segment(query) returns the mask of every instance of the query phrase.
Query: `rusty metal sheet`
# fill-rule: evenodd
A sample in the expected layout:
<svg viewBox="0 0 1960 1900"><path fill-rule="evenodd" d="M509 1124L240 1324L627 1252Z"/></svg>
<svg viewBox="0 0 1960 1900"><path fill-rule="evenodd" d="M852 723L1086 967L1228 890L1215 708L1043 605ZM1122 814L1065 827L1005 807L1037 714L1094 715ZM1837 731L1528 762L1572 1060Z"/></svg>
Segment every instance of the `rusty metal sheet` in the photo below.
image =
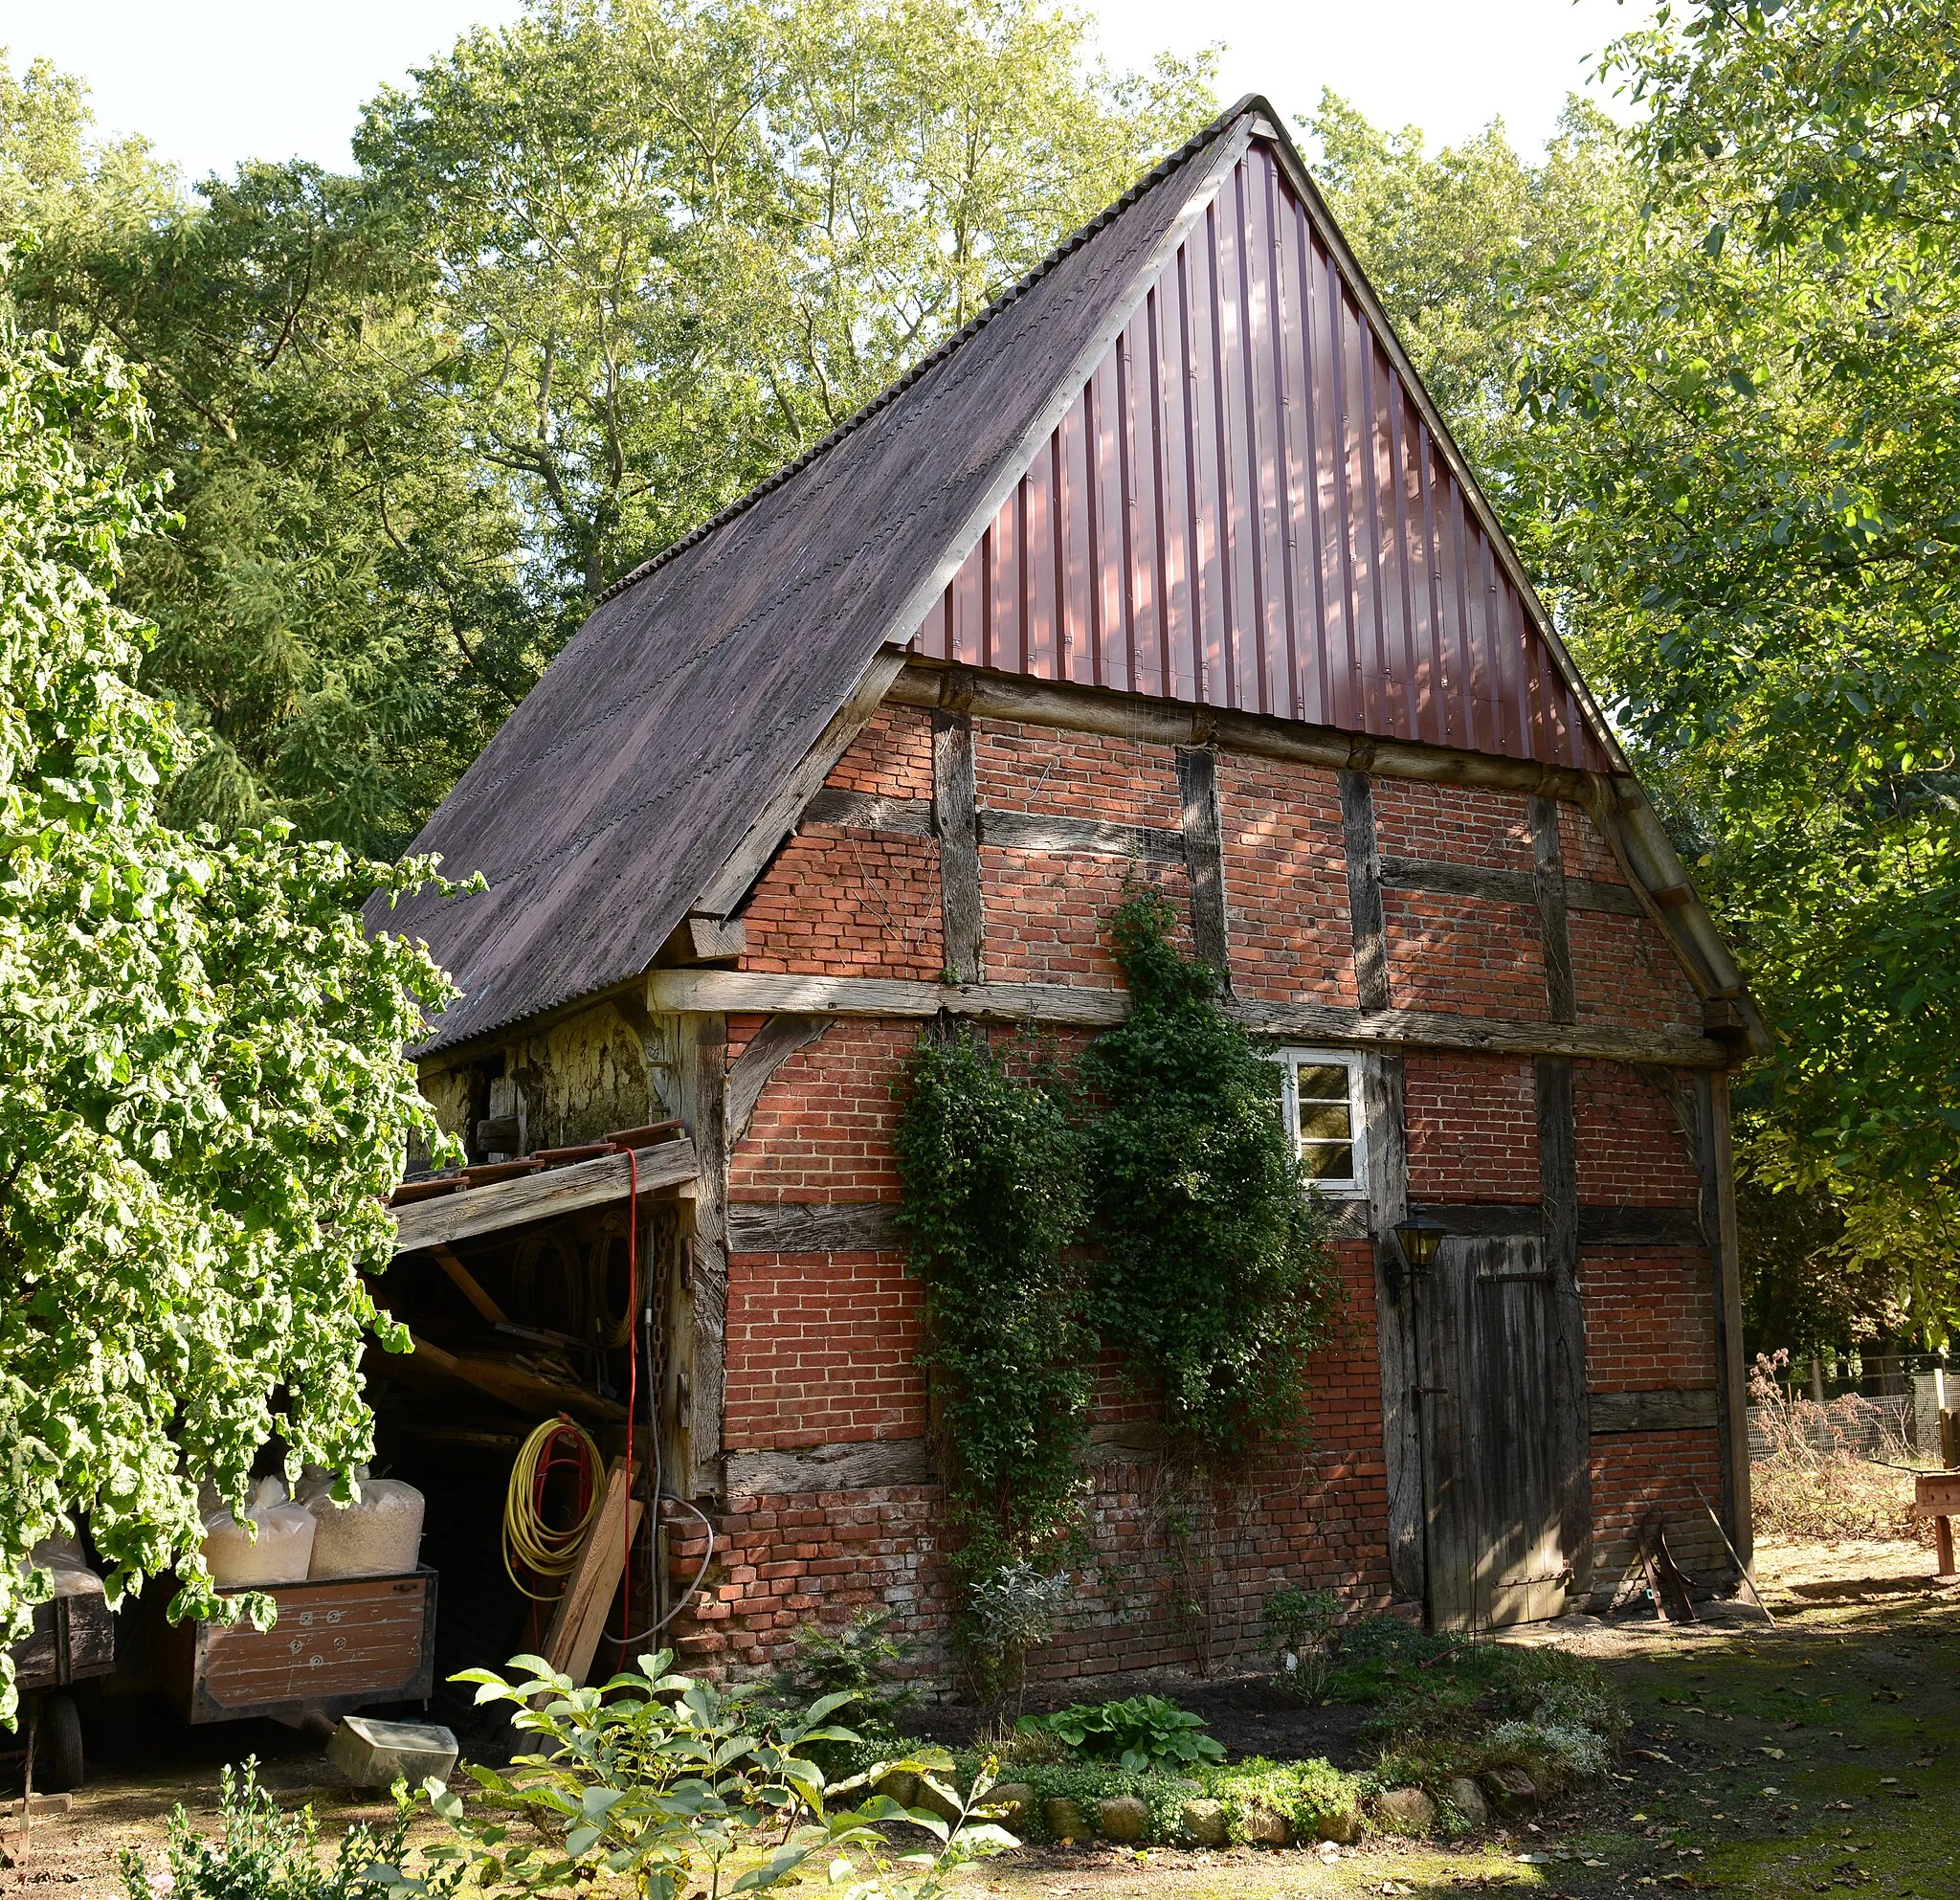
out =
<svg viewBox="0 0 1960 1900"><path fill-rule="evenodd" d="M1604 771L1616 768L1349 277L1269 143L1254 142L916 634L914 650L948 661L1268 714L1393 738Z"/></svg>

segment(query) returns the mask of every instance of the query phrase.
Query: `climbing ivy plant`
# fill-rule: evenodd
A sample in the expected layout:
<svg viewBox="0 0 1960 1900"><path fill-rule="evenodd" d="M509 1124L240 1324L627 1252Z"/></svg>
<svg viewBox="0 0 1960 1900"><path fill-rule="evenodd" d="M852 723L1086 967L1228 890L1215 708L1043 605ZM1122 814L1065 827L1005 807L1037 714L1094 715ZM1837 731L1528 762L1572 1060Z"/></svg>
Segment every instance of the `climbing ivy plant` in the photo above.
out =
<svg viewBox="0 0 1960 1900"><path fill-rule="evenodd" d="M1119 1345L1133 1377L1161 1395L1174 1449L1191 1465L1227 1471L1265 1447L1301 1441L1307 1421L1302 1359L1328 1342L1339 1302L1324 1208L1300 1174L1281 1112L1281 1075L1222 1008L1214 971L1181 952L1171 938L1174 911L1156 892L1133 888L1110 919L1115 953L1133 997L1129 1019L1093 1043L1082 1062L1083 1080L1103 1106L1087 1134L1095 1262L1091 1311L1105 1338Z"/></svg>
<svg viewBox="0 0 1960 1900"><path fill-rule="evenodd" d="M1227 1478L1261 1449L1303 1441L1307 1421L1303 1358L1330 1340L1338 1304L1325 1210L1300 1174L1281 1114L1281 1075L1221 1007L1215 974L1174 946L1172 907L1156 893L1133 889L1110 918L1117 956L1133 996L1129 1021L1093 1044L1067 1077L1052 1062L1005 1063L979 1030L929 1031L913 1053L896 1143L910 1265L926 1285L925 1363L932 1372L936 1436L947 1484L954 1576L973 1622L987 1581L1012 1566L1059 1555L1079 1521L1084 1486L1078 1462L1102 1344L1116 1346L1133 1381L1162 1398L1178 1480Z"/></svg>
<svg viewBox="0 0 1960 1900"><path fill-rule="evenodd" d="M924 1037L913 1055L896 1147L910 1263L927 1288L924 1360L932 1375L935 1428L947 1492L956 1580L966 1594L1003 1565L1051 1551L1073 1526L1079 1510L1082 1481L1076 1460L1094 1386L1097 1340L1082 1317L1083 1275L1073 1246L1083 1221L1082 1137L1066 1108L1066 1086L1043 1064L1013 1073L977 1030Z"/></svg>

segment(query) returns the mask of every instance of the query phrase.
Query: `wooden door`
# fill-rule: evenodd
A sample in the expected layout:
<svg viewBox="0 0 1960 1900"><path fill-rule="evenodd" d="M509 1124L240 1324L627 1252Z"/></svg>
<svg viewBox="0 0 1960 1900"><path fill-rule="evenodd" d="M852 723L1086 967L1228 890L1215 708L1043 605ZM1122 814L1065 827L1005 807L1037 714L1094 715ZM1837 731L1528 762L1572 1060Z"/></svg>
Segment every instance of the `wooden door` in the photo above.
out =
<svg viewBox="0 0 1960 1900"><path fill-rule="evenodd" d="M1437 1628L1484 1629L1558 1616L1564 1610L1575 1554L1565 1550L1555 1396L1557 1322L1554 1278L1537 1237L1454 1237L1444 1240L1433 1268L1415 1282L1414 1305L1426 1524L1426 1576L1431 1622Z"/></svg>

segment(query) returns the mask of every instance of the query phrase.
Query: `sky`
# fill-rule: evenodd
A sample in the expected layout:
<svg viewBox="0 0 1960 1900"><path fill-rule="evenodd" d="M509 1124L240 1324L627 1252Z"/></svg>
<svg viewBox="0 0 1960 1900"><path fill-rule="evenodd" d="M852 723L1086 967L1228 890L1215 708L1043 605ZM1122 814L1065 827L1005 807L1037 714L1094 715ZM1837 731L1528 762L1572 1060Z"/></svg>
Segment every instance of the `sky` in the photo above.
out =
<svg viewBox="0 0 1960 1900"><path fill-rule="evenodd" d="M152 0L0 0L0 39L16 73L39 56L88 80L99 123L109 134L141 133L192 179L252 158L304 157L336 169L349 167L348 140L362 102L477 24L499 25L519 15L523 0L181 0L167 8ZM1228 45L1219 89L1224 100L1261 91L1286 118L1311 109L1325 85L1346 95L1377 123L1422 126L1432 145L1456 141L1501 117L1519 145L1535 151L1551 132L1568 91L1584 88L1593 53L1647 17L1651 0L1090 0L1112 65L1140 66L1164 47L1187 54L1213 40Z"/></svg>

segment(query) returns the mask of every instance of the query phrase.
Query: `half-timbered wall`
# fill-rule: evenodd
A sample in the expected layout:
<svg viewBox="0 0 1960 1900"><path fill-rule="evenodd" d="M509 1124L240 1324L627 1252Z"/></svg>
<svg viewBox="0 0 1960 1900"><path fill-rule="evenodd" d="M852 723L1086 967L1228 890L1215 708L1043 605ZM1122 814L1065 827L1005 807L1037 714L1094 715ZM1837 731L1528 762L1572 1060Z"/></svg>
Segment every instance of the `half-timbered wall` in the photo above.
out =
<svg viewBox="0 0 1960 1900"><path fill-rule="evenodd" d="M772 1661L801 1618L884 1600L932 1654L948 1626L917 1332L918 1304L891 1217L899 1190L889 1149L912 1021L834 1019L774 1066L730 1155L724 1487L705 1608L682 1640L695 1654L751 1668ZM971 836L935 835L934 751L948 747L945 718L892 704L860 733L753 892L743 969L835 976L918 976L972 955L976 979L1116 988L1104 924L1127 875L1149 879L1189 915L1196 884L1185 838L1192 768L1172 747L983 720L954 732L953 759L971 761ZM1111 1375L1094 1421L1093 1560L1080 1579L1068 1631L1036 1665L1064 1675L1199 1660L1198 1637L1175 1609L1192 1561L1212 1579L1202 1642L1212 1664L1258 1651L1259 1602L1282 1576L1329 1584L1367 1603L1390 1601L1388 1491L1370 1248L1356 1233L1338 1243L1358 1349L1309 1368L1317 1445L1224 1498L1195 1549L1176 1539L1147 1421ZM1605 1410L1590 1447L1596 1588L1622 1576L1640 1517L1659 1505L1687 1561L1705 1561L1692 1486L1719 1485L1710 1260L1696 1232L1697 1170L1664 1089L1626 1063L1583 1061L1570 1065L1587 1356ZM1551 1008L1534 872L1533 803L1524 795L1377 782L1370 789L1386 880L1387 1007L1423 1006L1462 1016L1543 1019ZM1360 993L1341 785L1332 771L1210 754L1233 993L1354 1005ZM1403 1058L1409 1199L1535 1232L1542 1191L1537 1069L1531 1058L1417 1048ZM1575 1012L1614 1018L1628 970L1652 972L1655 1009L1672 1022L1692 1020L1693 998L1654 925L1631 905L1591 911L1611 932L1611 990L1580 960L1571 976ZM1617 904L1621 873L1587 819L1570 807L1548 811L1578 904ZM978 869L978 915L948 905L943 862L966 851ZM1452 865L1513 876L1506 901L1451 890ZM768 1018L730 1017L726 1060L737 1065ZM700 1554L677 1526L669 1552L683 1585Z"/></svg>

